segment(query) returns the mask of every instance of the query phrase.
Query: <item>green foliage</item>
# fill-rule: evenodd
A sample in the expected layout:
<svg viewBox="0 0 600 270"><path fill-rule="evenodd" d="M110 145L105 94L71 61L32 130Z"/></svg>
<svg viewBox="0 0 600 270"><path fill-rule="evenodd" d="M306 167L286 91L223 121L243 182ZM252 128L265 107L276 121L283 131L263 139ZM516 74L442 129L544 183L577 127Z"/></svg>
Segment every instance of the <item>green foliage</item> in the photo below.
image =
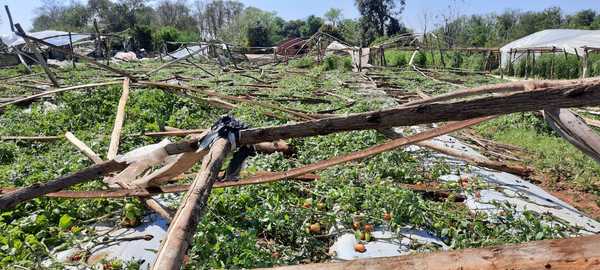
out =
<svg viewBox="0 0 600 270"><path fill-rule="evenodd" d="M404 51L386 50L385 52L385 56L386 62L388 66L397 67L403 67L407 65L408 63L409 58L411 57L411 53L409 52Z"/></svg>
<svg viewBox="0 0 600 270"><path fill-rule="evenodd" d="M548 29L558 29L562 28L577 29L600 29L600 14L590 9L583 10L571 15L565 15L563 11L558 7L551 7L541 11L525 11L507 10L500 14L494 14L463 16L456 18L448 17L453 20L436 30L436 35L440 36L445 42L447 46L478 47L497 47L536 32Z"/></svg>
<svg viewBox="0 0 600 270"><path fill-rule="evenodd" d="M325 71L329 71L338 69L342 71L351 71L352 69L352 61L350 57L343 57L335 55L331 55L326 57L323 59L323 66Z"/></svg>
<svg viewBox="0 0 600 270"><path fill-rule="evenodd" d="M549 175L547 179L557 183L567 181L576 188L590 192L597 192L600 185L600 166L595 162L573 146L553 132L542 119L530 113L520 113L501 117L477 126L477 131L483 135L494 140L501 142L523 147L532 153L532 157L526 161L541 171Z"/></svg>
<svg viewBox="0 0 600 270"><path fill-rule="evenodd" d="M154 47L153 37L152 30L153 29L148 26L135 26L133 30L133 34L135 43L137 48L143 48L147 51L152 51Z"/></svg>
<svg viewBox="0 0 600 270"><path fill-rule="evenodd" d="M361 16L360 20L361 34L364 45L368 45L369 44L378 37L397 34L403 29L407 29L403 26L401 26L397 18L402 12L406 3L405 0L356 0L355 3Z"/></svg>
<svg viewBox="0 0 600 270"><path fill-rule="evenodd" d="M531 77L566 79L578 78L581 74L581 60L575 55L559 53L555 54L545 54L536 56L535 64L531 55L528 63L526 60L526 56L524 55L522 60L513 64L513 67L508 74L520 77L524 77L526 73ZM591 75L600 74L596 68L595 68L600 60L600 57L592 55L589 61Z"/></svg>
<svg viewBox="0 0 600 270"><path fill-rule="evenodd" d="M308 68L312 67L315 63L315 61L312 57L308 56L307 57L303 57L299 59L291 61L291 65L294 67L299 68Z"/></svg>

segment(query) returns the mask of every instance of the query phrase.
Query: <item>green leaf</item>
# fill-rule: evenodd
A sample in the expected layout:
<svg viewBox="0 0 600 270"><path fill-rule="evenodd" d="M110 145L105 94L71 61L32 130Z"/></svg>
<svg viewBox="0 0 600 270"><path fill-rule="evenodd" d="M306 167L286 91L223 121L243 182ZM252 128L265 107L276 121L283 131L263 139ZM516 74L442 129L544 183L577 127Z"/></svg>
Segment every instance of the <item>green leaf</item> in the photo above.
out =
<svg viewBox="0 0 600 270"><path fill-rule="evenodd" d="M73 218L67 214L63 214L65 215L62 215L59 221L59 226L60 228L65 230L69 228L73 223Z"/></svg>

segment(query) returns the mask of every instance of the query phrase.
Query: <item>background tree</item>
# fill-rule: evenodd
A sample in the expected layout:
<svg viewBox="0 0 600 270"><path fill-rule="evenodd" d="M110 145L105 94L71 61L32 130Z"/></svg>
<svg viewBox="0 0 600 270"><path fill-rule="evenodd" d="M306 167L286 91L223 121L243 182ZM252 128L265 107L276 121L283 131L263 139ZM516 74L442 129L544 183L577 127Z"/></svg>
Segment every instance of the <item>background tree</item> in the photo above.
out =
<svg viewBox="0 0 600 270"><path fill-rule="evenodd" d="M302 26L301 31L302 37L306 37L304 38L310 37L319 31L319 30L324 23L322 18L312 15L310 15L306 20L305 24Z"/></svg>
<svg viewBox="0 0 600 270"><path fill-rule="evenodd" d="M385 36L387 27L388 27L391 20L398 17L402 12L405 6L405 0L356 0L355 3L361 15L360 21L361 27L361 33L363 41L363 45L366 45L372 42L375 38Z"/></svg>
<svg viewBox="0 0 600 270"><path fill-rule="evenodd" d="M340 20L341 21L342 19L342 10L340 9L335 8L331 8L324 14L324 18L335 27L336 27Z"/></svg>

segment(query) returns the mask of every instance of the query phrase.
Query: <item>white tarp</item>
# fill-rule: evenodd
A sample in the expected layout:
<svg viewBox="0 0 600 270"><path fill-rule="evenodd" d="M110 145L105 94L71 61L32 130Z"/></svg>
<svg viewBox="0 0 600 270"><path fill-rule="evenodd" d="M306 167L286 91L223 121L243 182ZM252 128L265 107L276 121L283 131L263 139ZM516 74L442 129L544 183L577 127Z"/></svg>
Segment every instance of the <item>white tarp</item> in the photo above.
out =
<svg viewBox="0 0 600 270"><path fill-rule="evenodd" d="M46 30L47 31L34 32L30 32L26 34L29 36L44 40L45 41L56 46L61 46L70 45L69 34L70 33L62 31ZM90 35L75 33L71 33L71 39L74 44L78 41L87 39L92 37ZM19 46L25 44L25 42L20 36L13 41L9 44L6 44L10 47L14 47Z"/></svg>
<svg viewBox="0 0 600 270"><path fill-rule="evenodd" d="M563 50L571 54L576 54L583 55L584 51L583 47L600 47L600 30L584 30L562 29L552 29L548 30L544 30L527 36L509 43L501 48L501 64L503 68L507 66L509 62L511 49L542 48L550 48L554 47L562 52ZM519 59L526 53L517 53L513 59Z"/></svg>

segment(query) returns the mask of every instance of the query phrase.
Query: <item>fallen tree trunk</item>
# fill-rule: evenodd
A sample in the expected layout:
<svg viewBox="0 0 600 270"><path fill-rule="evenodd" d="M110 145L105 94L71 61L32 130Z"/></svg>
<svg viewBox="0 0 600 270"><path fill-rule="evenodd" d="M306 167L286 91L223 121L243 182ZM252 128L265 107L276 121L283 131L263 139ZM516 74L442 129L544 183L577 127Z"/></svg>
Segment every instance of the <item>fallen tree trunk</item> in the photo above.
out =
<svg viewBox="0 0 600 270"><path fill-rule="evenodd" d="M469 97L478 95L493 94L498 94L537 89L546 87L559 86L589 82L599 79L597 78L589 78L591 79L579 80L562 80L540 81L524 81L504 83L491 85L487 85L455 91L445 94L414 101L403 104L401 106L410 106L435 102L447 101L453 99Z"/></svg>
<svg viewBox="0 0 600 270"><path fill-rule="evenodd" d="M295 177L341 164L348 162L365 158L403 146L427 140L449 133L489 120L491 117L485 117L459 122L451 123L439 128L432 129L412 136L395 139L388 142L359 151L310 164L302 167L291 169L287 171L259 177L252 179L248 179L243 183L248 185L262 183L274 182Z"/></svg>
<svg viewBox="0 0 600 270"><path fill-rule="evenodd" d="M558 270L577 270L600 269L600 250L599 246L600 236L595 235L590 236L567 239L539 241L520 244L477 249L469 249L446 252L439 252L393 257L355 260L337 263L325 263L278 267L268 269L293 270L360 270L364 269L375 270L385 270L389 269L404 270L423 270L427 269L444 270L495 270L508 269L531 270L547 269Z"/></svg>

